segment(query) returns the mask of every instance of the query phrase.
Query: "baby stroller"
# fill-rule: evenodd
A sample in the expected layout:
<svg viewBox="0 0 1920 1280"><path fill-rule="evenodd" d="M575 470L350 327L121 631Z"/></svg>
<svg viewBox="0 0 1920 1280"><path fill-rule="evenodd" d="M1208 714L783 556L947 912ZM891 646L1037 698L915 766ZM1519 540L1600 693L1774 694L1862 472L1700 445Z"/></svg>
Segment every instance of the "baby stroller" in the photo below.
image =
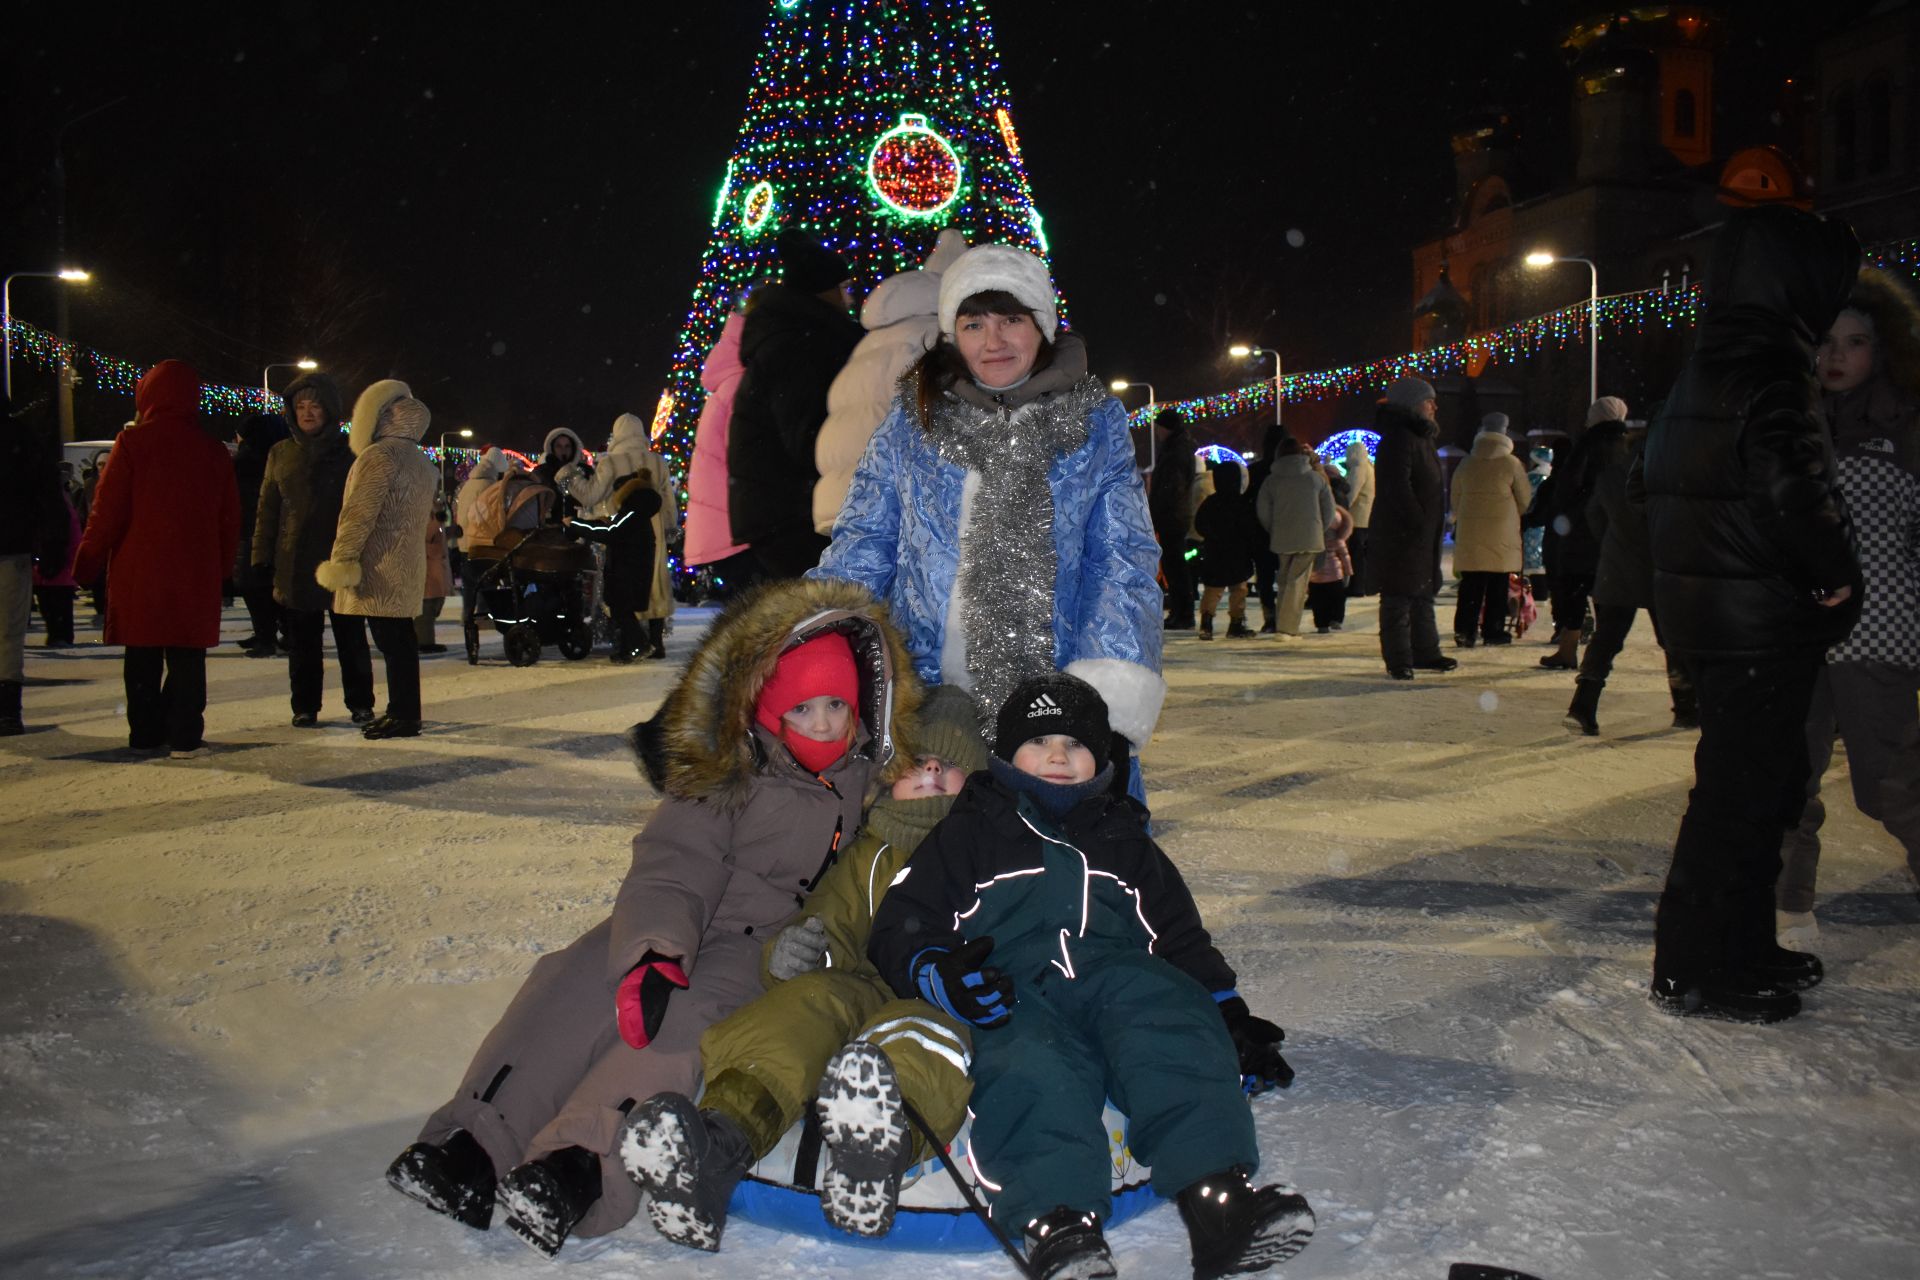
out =
<svg viewBox="0 0 1920 1280"><path fill-rule="evenodd" d="M590 607L596 563L590 548L568 539L563 530L545 523L546 514L558 494L525 472L513 472L480 496L469 534L465 572L478 575L473 615L464 626L468 663L477 665L480 623L489 621L502 635L507 660L517 668L537 663L544 644L553 643L570 661L587 657L593 648Z"/></svg>

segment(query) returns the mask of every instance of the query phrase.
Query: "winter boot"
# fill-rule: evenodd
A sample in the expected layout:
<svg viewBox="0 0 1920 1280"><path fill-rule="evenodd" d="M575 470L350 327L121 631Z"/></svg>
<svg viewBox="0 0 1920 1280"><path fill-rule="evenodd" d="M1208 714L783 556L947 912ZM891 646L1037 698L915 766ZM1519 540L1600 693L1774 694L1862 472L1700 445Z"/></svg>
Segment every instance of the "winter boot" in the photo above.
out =
<svg viewBox="0 0 1920 1280"><path fill-rule="evenodd" d="M1036 1280L1116 1280L1117 1273L1097 1215L1062 1206L1029 1222L1025 1226L1028 1273Z"/></svg>
<svg viewBox="0 0 1920 1280"><path fill-rule="evenodd" d="M1195 1280L1216 1280L1220 1277L1262 1271L1297 1254L1308 1244L1315 1226L1315 1215L1304 1198L1284 1183L1255 1188L1243 1167L1236 1166L1202 1179L1178 1193L1177 1204L1190 1236Z"/></svg>
<svg viewBox="0 0 1920 1280"><path fill-rule="evenodd" d="M1566 728L1586 736L1598 736L1597 708L1603 688L1600 682L1584 678L1576 679L1575 694L1562 722Z"/></svg>
<svg viewBox="0 0 1920 1280"><path fill-rule="evenodd" d="M1578 648L1582 635L1577 627L1555 631L1554 642L1557 647L1555 652L1539 658L1539 666L1550 669L1579 670Z"/></svg>
<svg viewBox="0 0 1920 1280"><path fill-rule="evenodd" d="M1824 966L1818 957L1804 950L1787 948L1771 943L1750 965L1753 970L1789 991L1796 992L1809 990L1819 985L1824 976Z"/></svg>
<svg viewBox="0 0 1920 1280"><path fill-rule="evenodd" d="M719 1112L698 1110L687 1096L669 1092L655 1095L633 1111L622 1131L618 1148L623 1167L648 1198L646 1212L653 1226L666 1239L682 1246L713 1252L719 1247L733 1190L752 1162L752 1150L745 1135L731 1119Z"/></svg>
<svg viewBox="0 0 1920 1280"><path fill-rule="evenodd" d="M854 1235L884 1237L892 1226L904 1171L912 1164L913 1142L893 1064L881 1047L857 1041L844 1047L831 1059L818 1086L815 1107L830 1160L821 1180L822 1211L829 1223Z"/></svg>
<svg viewBox="0 0 1920 1280"><path fill-rule="evenodd" d="M1215 639L1212 616L1207 616L1199 619L1198 638L1203 641L1210 641Z"/></svg>
<svg viewBox="0 0 1920 1280"><path fill-rule="evenodd" d="M1225 634L1230 639L1254 638L1255 632L1248 627L1243 616L1230 617L1230 625Z"/></svg>
<svg viewBox="0 0 1920 1280"><path fill-rule="evenodd" d="M419 736L422 728L422 720L398 718L390 715L382 715L366 724L362 730L363 738L369 740Z"/></svg>
<svg viewBox="0 0 1920 1280"><path fill-rule="evenodd" d="M480 633L477 623L469 621L463 625L463 635L466 654L469 665L477 665L479 660L480 644Z"/></svg>
<svg viewBox="0 0 1920 1280"><path fill-rule="evenodd" d="M386 1172L386 1180L396 1190L432 1210L478 1230L489 1229L495 1200L496 1180L492 1160L467 1130L457 1130L439 1145L416 1141L391 1163Z"/></svg>
<svg viewBox="0 0 1920 1280"><path fill-rule="evenodd" d="M1451 1265L1447 1274L1447 1280L1539 1280L1539 1278L1526 1273L1522 1273L1508 1268L1471 1263L1456 1263Z"/></svg>
<svg viewBox="0 0 1920 1280"><path fill-rule="evenodd" d="M500 1185L499 1197L508 1215L504 1226L527 1245L550 1258L555 1256L571 1231L602 1194L600 1156L579 1146L570 1146L522 1164L507 1173Z"/></svg>
<svg viewBox="0 0 1920 1280"><path fill-rule="evenodd" d="M1264 635L1277 635L1277 613L1274 605L1263 602L1261 607L1263 620L1258 633Z"/></svg>
<svg viewBox="0 0 1920 1280"><path fill-rule="evenodd" d="M654 660L665 659L667 655L664 645L665 620L656 618L647 621L649 645L644 654L645 658Z"/></svg>
<svg viewBox="0 0 1920 1280"><path fill-rule="evenodd" d="M0 736L17 736L25 732L22 707L22 697L23 681L0 681Z"/></svg>
<svg viewBox="0 0 1920 1280"><path fill-rule="evenodd" d="M1696 693L1690 679L1673 665L1669 664L1669 685L1672 702L1672 727L1679 729L1697 729L1699 725Z"/></svg>
<svg viewBox="0 0 1920 1280"><path fill-rule="evenodd" d="M1755 1024L1771 1024L1797 1015L1801 1009L1800 997L1787 987L1755 971L1722 968L1699 975L1664 976L1655 974L1650 995L1656 1008L1673 1016L1700 1017Z"/></svg>

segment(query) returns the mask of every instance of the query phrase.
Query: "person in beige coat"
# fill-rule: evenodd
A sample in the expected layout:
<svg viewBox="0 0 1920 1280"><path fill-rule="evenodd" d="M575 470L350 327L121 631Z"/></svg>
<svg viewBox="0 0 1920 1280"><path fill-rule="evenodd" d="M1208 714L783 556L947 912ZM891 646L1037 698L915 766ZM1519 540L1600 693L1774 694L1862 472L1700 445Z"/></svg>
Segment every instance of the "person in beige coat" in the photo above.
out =
<svg viewBox="0 0 1920 1280"><path fill-rule="evenodd" d="M1345 455L1345 473L1350 489L1348 509L1354 527L1348 538L1348 551L1352 565L1346 588L1350 597L1376 594L1371 582L1367 556L1367 547L1377 483L1374 464L1363 441L1354 440L1349 443Z"/></svg>
<svg viewBox="0 0 1920 1280"><path fill-rule="evenodd" d="M650 476L652 488L663 497L660 511L652 517L654 538L654 575L646 607L634 614L647 627L648 645L641 655L652 660L667 657L664 642L666 623L675 609L672 578L667 559L668 538L679 528L681 515L674 482L665 458L652 450L647 424L635 414L622 413L614 420L607 448L590 474L575 466L562 469L557 477L562 487L588 517L610 520L618 516L620 504L614 495L622 483L643 471Z"/></svg>
<svg viewBox="0 0 1920 1280"><path fill-rule="evenodd" d="M348 441L356 457L348 476L330 556L314 570L317 583L334 593L334 610L340 614L364 617L387 666L388 710L362 730L367 739L417 736L421 727L419 659L414 622L425 596L426 560L423 549L439 474L418 445L431 420L429 409L399 380L383 380L368 387L355 402Z"/></svg>
<svg viewBox="0 0 1920 1280"><path fill-rule="evenodd" d="M1522 517L1533 499L1525 465L1516 457L1506 414L1490 413L1484 418L1469 455L1454 472L1452 494L1455 525L1454 570L1460 581L1454 624L1456 645L1472 648L1477 636L1490 646L1511 643L1507 628L1508 575L1523 570Z"/></svg>
<svg viewBox="0 0 1920 1280"><path fill-rule="evenodd" d="M870 791L911 771L916 761L904 737L920 696L904 643L866 589L841 581L788 579L747 590L714 621L657 715L627 735L646 775L664 795L633 843L633 857L610 916L563 950L542 957L470 1063L458 1087L386 1173L390 1185L427 1207L476 1228L490 1226L497 1196L513 1234L551 1257L569 1235L603 1235L631 1221L642 1198L616 1151L629 1102L665 1092L692 1094L701 1084L700 1039L709 1026L762 993L761 951L857 834ZM775 706L800 714L823 688L837 689L848 736L820 741Z"/></svg>

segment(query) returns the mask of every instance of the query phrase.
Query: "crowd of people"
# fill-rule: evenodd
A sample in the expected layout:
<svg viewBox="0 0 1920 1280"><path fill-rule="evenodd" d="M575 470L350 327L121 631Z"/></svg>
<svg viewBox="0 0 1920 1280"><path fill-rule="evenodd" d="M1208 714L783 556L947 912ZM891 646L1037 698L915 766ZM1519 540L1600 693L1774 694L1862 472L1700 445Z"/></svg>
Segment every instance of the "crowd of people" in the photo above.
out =
<svg viewBox="0 0 1920 1280"><path fill-rule="evenodd" d="M1292 1081L1278 1026L1250 1010L1172 860L1153 842L1139 760L1165 700L1164 635L1191 628L1210 642L1222 597L1232 640L1341 630L1349 598L1377 595L1381 656L1391 679L1452 670L1434 616L1451 520L1457 648L1510 644L1539 584L1554 611L1549 668L1575 672L1569 726L1596 735L1599 695L1640 609L1665 649L1676 724L1700 729L1697 772L1657 918L1650 998L1671 1015L1777 1022L1824 976L1810 943L1823 773L1836 731L1847 741L1857 803L1920 856L1920 307L1891 278L1861 268L1843 225L1784 208L1735 213L1718 239L1698 348L1649 428L1617 396L1597 399L1567 461L1520 454L1504 415L1487 415L1448 487L1439 456L1438 394L1413 375L1388 383L1376 412L1377 456L1357 443L1333 466L1276 425L1250 466L1224 457L1203 468L1177 415L1155 422L1160 462L1142 483L1124 410L1090 374L1085 341L1062 327L1046 264L1021 250L942 235L923 266L884 282L851 319L848 263L799 233L780 237L781 274L728 319L702 374L709 393L689 469L684 555L734 586L656 714L628 738L658 792L609 918L536 966L448 1098L386 1172L403 1194L472 1228L505 1227L545 1255L645 1215L668 1240L719 1249L734 1186L809 1114L826 1151L818 1191L827 1223L863 1236L889 1231L906 1171L941 1154L970 1114L969 1162L1035 1277L1110 1277L1107 1101L1120 1107L1157 1192L1178 1202L1200 1278L1263 1270L1306 1247L1313 1210L1285 1183L1264 1183L1247 1098ZM419 447L429 413L403 382L363 391L342 436L339 393L318 374L288 388L284 424L249 423L233 458L193 424L198 378L170 360L140 380L136 425L113 449L68 567L69 506L10 504L0 534L0 598L23 611L29 561L107 583L107 642L124 645L131 748L196 753L224 576L241 565L255 651L287 650L296 726L318 722L323 620L332 626L347 704L372 738L420 732L418 633L434 559L436 471ZM660 655L674 487L638 419L623 414L597 460L573 431L554 431L530 474L493 449L480 456L455 504L454 540L483 559L521 512L604 547L618 661ZM388 708L375 718L368 632L387 664ZM18 724L18 635L0 657ZM480 603L462 574L469 648ZM42 483L24 455L9 484Z"/></svg>

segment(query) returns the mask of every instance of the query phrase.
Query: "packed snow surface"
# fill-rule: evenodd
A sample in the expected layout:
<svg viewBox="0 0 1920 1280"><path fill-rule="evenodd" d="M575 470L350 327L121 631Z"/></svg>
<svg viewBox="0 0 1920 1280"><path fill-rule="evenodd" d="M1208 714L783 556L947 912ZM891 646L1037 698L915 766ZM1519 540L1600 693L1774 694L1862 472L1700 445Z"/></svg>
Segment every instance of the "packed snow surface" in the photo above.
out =
<svg viewBox="0 0 1920 1280"><path fill-rule="evenodd" d="M1836 765L1819 915L1827 979L1798 1019L1769 1029L1669 1019L1645 1001L1653 907L1689 782L1693 733L1671 731L1657 651L1641 625L1601 706L1602 738L1576 739L1559 727L1572 679L1537 667L1543 631L1510 648L1462 652L1459 672L1399 685L1382 678L1371 602L1357 604L1344 633L1285 641L1168 640L1166 713L1144 759L1158 837L1184 870L1251 1006L1285 1025L1297 1084L1254 1102L1267 1175L1297 1183L1319 1213L1314 1242L1275 1275L1440 1280L1453 1260L1500 1263L1556 1280L1920 1275L1920 909L1891 838L1855 811ZM218 649L209 659L208 759L125 763L118 649L31 650L25 736L0 740L0 1273L10 1277L466 1277L1009 1276L998 1254L928 1258L802 1239L734 1221L717 1256L666 1245L639 1219L612 1237L570 1242L548 1263L498 1227L483 1235L428 1213L383 1185L382 1170L448 1090L536 957L565 944L606 914L652 800L616 736L656 707L708 615L683 609L665 663L505 665L494 635L478 668L454 654L425 661L426 736L368 743L346 724L332 670L322 731L290 729L284 665ZM1186 1276L1185 1233L1166 1205L1112 1234L1123 1277Z"/></svg>

